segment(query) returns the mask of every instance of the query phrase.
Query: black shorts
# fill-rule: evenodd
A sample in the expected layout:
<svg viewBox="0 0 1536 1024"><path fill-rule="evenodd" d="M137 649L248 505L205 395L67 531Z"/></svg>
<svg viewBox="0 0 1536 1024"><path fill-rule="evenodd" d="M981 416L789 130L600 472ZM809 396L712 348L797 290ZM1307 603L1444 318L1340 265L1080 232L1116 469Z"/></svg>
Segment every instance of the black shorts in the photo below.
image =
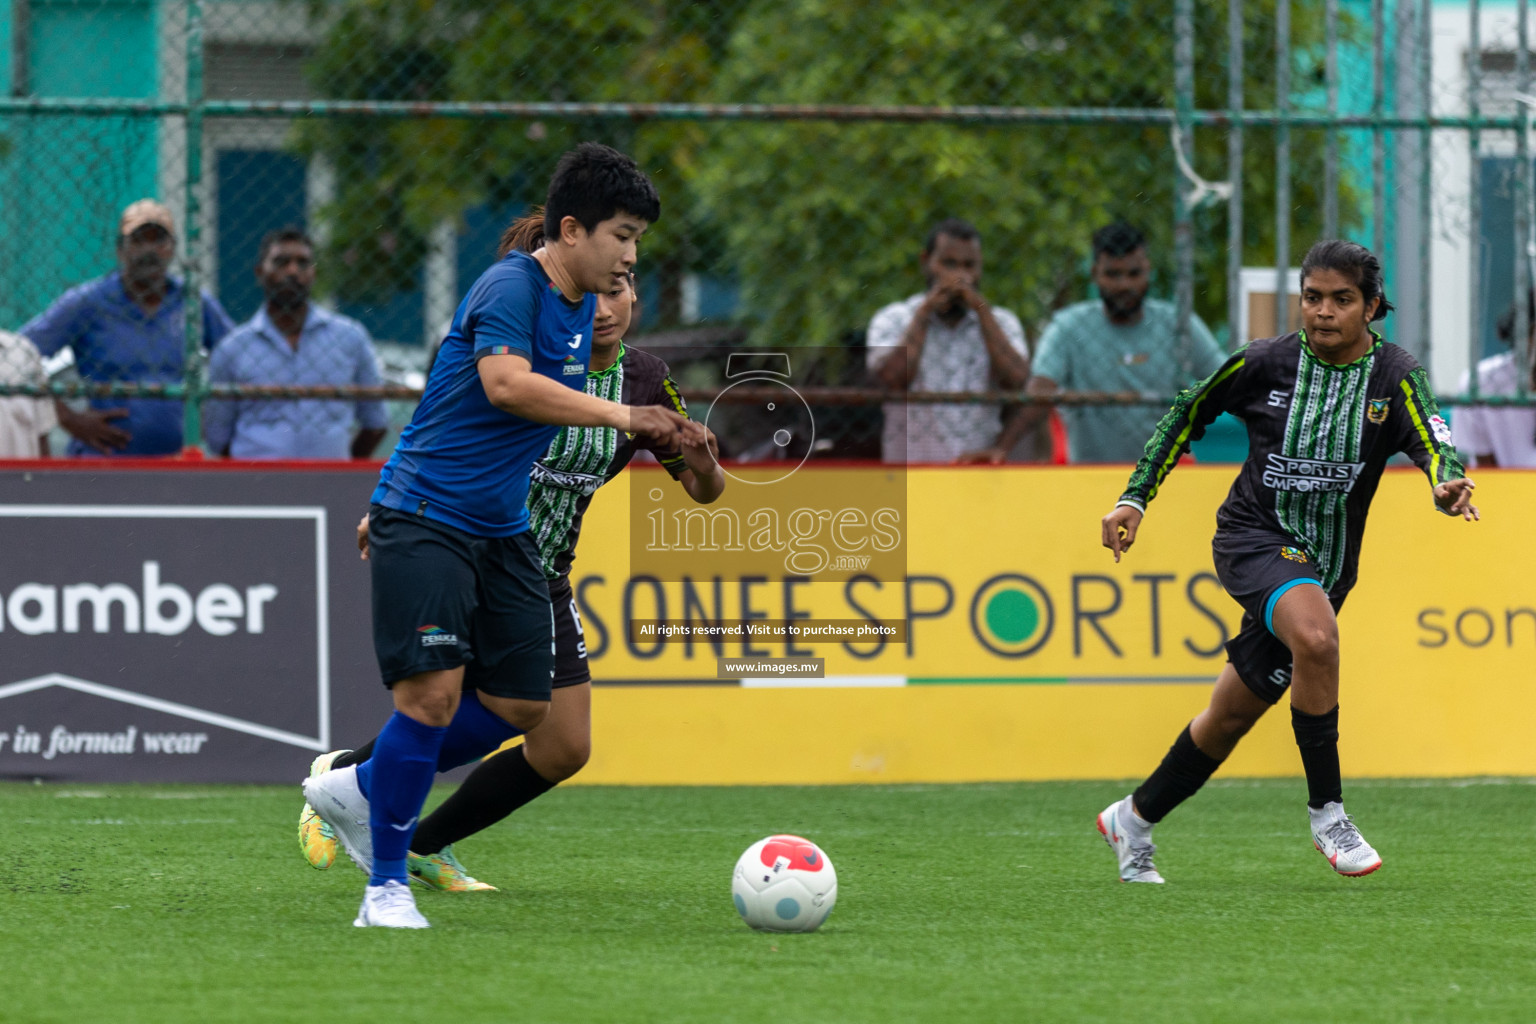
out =
<svg viewBox="0 0 1536 1024"><path fill-rule="evenodd" d="M582 622L568 575L548 582L550 600L553 608L555 624L555 663L553 688L562 688L591 682Z"/></svg>
<svg viewBox="0 0 1536 1024"><path fill-rule="evenodd" d="M436 521L376 506L371 509L369 530L374 642L384 685L421 673L465 666L465 687L499 697L549 701L554 663L552 608L537 549L527 532L506 538L479 538Z"/></svg>
<svg viewBox="0 0 1536 1024"><path fill-rule="evenodd" d="M1290 651L1272 631L1272 614L1279 597L1297 585L1322 585L1312 559L1288 535L1258 531L1219 531L1213 542L1214 564L1222 587L1245 609L1238 634L1226 643L1228 659L1244 684L1256 695L1270 704L1278 702L1290 685L1293 659ZM1337 615L1347 595L1347 589L1327 595Z"/></svg>

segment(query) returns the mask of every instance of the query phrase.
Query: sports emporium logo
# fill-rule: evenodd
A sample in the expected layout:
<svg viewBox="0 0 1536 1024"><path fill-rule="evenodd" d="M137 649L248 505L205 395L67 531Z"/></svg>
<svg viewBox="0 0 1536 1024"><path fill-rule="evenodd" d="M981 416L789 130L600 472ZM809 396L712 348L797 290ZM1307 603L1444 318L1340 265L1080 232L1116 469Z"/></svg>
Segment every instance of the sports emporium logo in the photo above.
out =
<svg viewBox="0 0 1536 1024"><path fill-rule="evenodd" d="M970 606L970 621L974 634L984 647L1001 657L1022 658L1034 653L1048 641L1054 628L1054 608L1049 596L1042 586L1030 577L1018 574L1000 574L987 580L976 591Z"/></svg>
<svg viewBox="0 0 1536 1024"><path fill-rule="evenodd" d="M1364 466L1363 461L1354 463L1285 456L1270 452L1262 477L1264 485L1278 491L1311 492L1350 492Z"/></svg>

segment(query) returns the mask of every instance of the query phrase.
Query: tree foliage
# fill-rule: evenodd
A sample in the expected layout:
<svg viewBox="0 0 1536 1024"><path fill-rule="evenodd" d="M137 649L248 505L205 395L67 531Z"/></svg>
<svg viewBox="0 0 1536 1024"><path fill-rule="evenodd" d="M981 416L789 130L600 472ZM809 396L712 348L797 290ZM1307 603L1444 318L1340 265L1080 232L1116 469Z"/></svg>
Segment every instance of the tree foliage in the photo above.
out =
<svg viewBox="0 0 1536 1024"><path fill-rule="evenodd" d="M433 225L480 203L513 208L538 200L557 154L582 138L597 138L632 152L659 184L665 213L642 251L643 269L696 270L740 282L743 315L761 342L823 345L863 325L876 307L918 289L917 254L930 223L950 214L977 222L986 244L986 294L1037 324L1057 305L1084 294L1089 235L1098 225L1122 216L1147 230L1164 293L1172 290L1175 167L1167 127L1130 124L970 125L927 123L401 120L358 119L313 121L302 128L301 146L338 168L338 196L327 215L340 252L331 285L350 297L412 285ZM310 72L323 95L348 99L510 100L1170 108L1174 105L1171 9L1116 0L1019 4L1006 0L744 0L573 5L566 0L348 0L340 7L314 0L331 18ZM1272 263L1275 189L1272 133L1250 129L1244 168L1247 257ZM1197 106L1225 106L1226 2L1196 0ZM1197 214L1196 309L1213 322L1225 319L1225 217L1218 209ZM1299 250L1321 230L1321 149L1317 133L1296 132L1293 141L1293 237ZM1250 0L1245 9L1249 106L1273 106L1273 0ZM1318 75L1321 0L1303 0L1293 6L1294 76L1305 90ZM1225 133L1205 128L1197 133L1195 163L1206 178L1225 178Z"/></svg>
<svg viewBox="0 0 1536 1024"><path fill-rule="evenodd" d="M693 100L707 89L742 0L719 3L615 3L599 9L558 0L348 0L340 6L316 0L311 15L328 18L329 27L309 66L309 76L322 97L354 100L660 102ZM342 258L333 262L332 286L351 298L413 286L433 225L482 203L515 211L543 199L543 188L558 156L581 139L601 140L633 154L659 186L665 211L675 213L686 190L682 174L700 140L699 126L672 122L639 123L583 119L523 121L463 119L389 120L361 117L310 122L300 129L300 150L327 157L338 173L337 199L325 213ZM648 258L686 258L686 235L661 231L646 240Z"/></svg>
<svg viewBox="0 0 1536 1024"><path fill-rule="evenodd" d="M1172 289L1175 168L1168 129L1130 124L1051 126L784 123L751 125L716 134L690 182L724 231L759 338L828 340L863 323L877 306L919 288L915 261L928 226L946 215L973 220L983 232L988 295L1036 323L1065 299L1083 294L1090 232L1114 218L1126 218L1147 230L1165 290ZM758 102L1169 108L1174 105L1171 21L1117 0L1022 5L1003 0L887 0L853 9L832 0L785 0L755 7L738 28L719 78L720 89ZM1244 170L1248 255L1271 262L1274 233L1273 136L1250 130ZM1225 217L1199 216L1196 306L1208 319L1225 320ZM1303 245L1320 231L1321 149L1299 133L1293 145L1293 237ZM1272 0L1247 4L1247 94L1261 107L1273 102ZM1224 107L1226 78L1220 50L1201 65L1197 104ZM1198 133L1196 163L1211 178L1225 177L1225 134L1209 129ZM1197 39L1225 41L1225 5L1202 0L1197 9ZM1321 32L1320 22L1298 9L1296 43L1303 54Z"/></svg>

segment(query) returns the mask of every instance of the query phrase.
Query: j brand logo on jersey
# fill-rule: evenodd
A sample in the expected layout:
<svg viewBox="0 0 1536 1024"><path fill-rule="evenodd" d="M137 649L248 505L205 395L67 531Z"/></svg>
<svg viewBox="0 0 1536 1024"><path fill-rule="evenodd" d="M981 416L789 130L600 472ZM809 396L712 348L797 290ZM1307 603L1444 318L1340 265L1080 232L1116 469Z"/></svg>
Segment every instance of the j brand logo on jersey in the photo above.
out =
<svg viewBox="0 0 1536 1024"><path fill-rule="evenodd" d="M1348 492L1354 485L1365 463L1346 463L1300 458L1290 458L1271 453L1267 458L1268 465L1263 474L1263 481L1265 485L1277 490L1305 492L1337 491Z"/></svg>

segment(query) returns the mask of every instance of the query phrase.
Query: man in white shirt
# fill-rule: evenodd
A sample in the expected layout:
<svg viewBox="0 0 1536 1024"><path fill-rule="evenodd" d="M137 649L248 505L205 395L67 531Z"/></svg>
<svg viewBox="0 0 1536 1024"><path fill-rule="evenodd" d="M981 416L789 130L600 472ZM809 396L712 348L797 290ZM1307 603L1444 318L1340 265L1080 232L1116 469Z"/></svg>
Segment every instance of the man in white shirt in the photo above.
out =
<svg viewBox="0 0 1536 1024"><path fill-rule="evenodd" d="M1489 467L1536 468L1536 406L1470 406L1458 408L1453 415L1455 444L1470 466ZM1526 393L1536 393L1530 362L1532 338L1527 338L1524 346L1515 346L1508 352L1482 360L1477 365L1479 394L1487 396L1514 396L1523 377ZM1498 335L1509 343L1514 335L1514 306L1499 319ZM1470 371L1462 375L1460 391L1470 393ZM1536 300L1529 321L1536 333Z"/></svg>
<svg viewBox="0 0 1536 1024"><path fill-rule="evenodd" d="M1021 322L1012 311L991 305L978 290L982 267L981 241L975 226L958 219L945 219L931 230L920 260L928 290L882 308L872 319L866 335L866 363L881 384L891 390L959 392L1022 388L1029 375L1029 361ZM883 460L888 463L952 463L964 453L993 445L1002 429L999 409L996 405L887 403L884 407Z"/></svg>
<svg viewBox="0 0 1536 1024"><path fill-rule="evenodd" d="M20 459L50 456L48 433L57 423L53 400L47 397L13 395L0 398L0 458ZM0 330L0 381L12 384L45 385L47 380L41 357L35 346L24 336Z"/></svg>

